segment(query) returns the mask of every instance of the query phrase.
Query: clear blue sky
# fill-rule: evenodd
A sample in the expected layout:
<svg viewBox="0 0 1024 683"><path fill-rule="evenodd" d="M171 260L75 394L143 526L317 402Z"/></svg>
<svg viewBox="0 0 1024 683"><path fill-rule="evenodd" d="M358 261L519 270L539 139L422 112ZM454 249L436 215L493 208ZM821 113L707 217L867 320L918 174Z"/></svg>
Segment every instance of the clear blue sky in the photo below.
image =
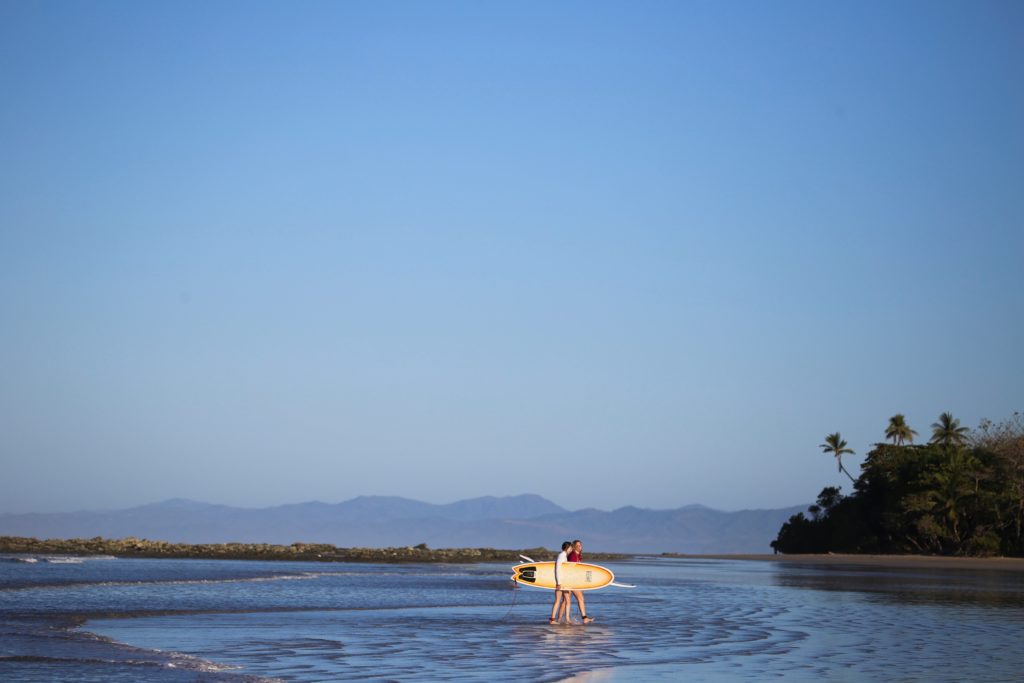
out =
<svg viewBox="0 0 1024 683"><path fill-rule="evenodd" d="M771 507L811 502L823 486L844 482L817 444L838 429L856 450L852 470L898 411L925 437L938 414L949 409L968 426L1024 408L1024 5L1018 2L644 2L640 3L0 2L0 513L123 507L177 496L249 507L381 493L432 501L535 492L568 507Z"/></svg>

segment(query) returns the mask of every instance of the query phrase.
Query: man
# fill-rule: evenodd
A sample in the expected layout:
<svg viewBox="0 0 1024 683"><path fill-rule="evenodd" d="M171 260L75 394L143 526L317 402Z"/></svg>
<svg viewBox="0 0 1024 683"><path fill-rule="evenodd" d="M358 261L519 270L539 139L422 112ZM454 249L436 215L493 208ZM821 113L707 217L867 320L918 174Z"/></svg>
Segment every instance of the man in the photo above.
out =
<svg viewBox="0 0 1024 683"><path fill-rule="evenodd" d="M567 562L567 552L572 546L571 542L565 541L561 547L561 551L555 561L554 569L555 577L555 596L550 618L549 619L549 624L554 624L558 623L559 609L562 605L563 598L566 602L570 599L568 590L563 590L561 585L562 573L562 565Z"/></svg>

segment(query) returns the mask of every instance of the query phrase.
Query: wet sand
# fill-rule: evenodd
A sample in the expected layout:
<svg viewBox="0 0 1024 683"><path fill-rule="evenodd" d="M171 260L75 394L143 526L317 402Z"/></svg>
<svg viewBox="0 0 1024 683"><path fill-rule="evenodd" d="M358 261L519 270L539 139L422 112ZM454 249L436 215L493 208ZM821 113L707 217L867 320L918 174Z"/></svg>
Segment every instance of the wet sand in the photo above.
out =
<svg viewBox="0 0 1024 683"><path fill-rule="evenodd" d="M702 555L666 554L662 556L689 559L707 559L753 561L819 565L846 565L902 568L988 570L1017 571L1024 572L1024 558L988 557L960 557L905 555L827 554L724 554Z"/></svg>

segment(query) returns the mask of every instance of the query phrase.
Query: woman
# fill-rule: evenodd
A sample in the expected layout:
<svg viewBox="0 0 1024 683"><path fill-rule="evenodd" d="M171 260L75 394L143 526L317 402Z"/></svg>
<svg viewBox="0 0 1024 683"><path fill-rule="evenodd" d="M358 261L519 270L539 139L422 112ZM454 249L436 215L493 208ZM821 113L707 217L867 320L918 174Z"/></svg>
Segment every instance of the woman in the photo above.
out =
<svg viewBox="0 0 1024 683"><path fill-rule="evenodd" d="M582 544L581 540L577 539L572 542L571 550L567 554L567 560L571 562L576 562L578 563L582 561ZM583 592L579 590L572 590L571 593L575 597L581 613L582 623L590 623L594 619L586 615L585 603L584 599ZM566 607L567 617L569 617L571 612L571 605L570 598L566 597Z"/></svg>

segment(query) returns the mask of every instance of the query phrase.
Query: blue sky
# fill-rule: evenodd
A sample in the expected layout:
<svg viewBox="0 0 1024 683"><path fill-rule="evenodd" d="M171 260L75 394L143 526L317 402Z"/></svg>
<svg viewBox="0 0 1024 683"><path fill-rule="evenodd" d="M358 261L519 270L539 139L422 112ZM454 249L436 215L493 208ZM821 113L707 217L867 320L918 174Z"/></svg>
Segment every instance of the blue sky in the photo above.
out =
<svg viewBox="0 0 1024 683"><path fill-rule="evenodd" d="M1024 191L1024 10L1018 2L784 3L659 2L635 3L30 3L0 3L0 513L121 507L178 496L249 507L381 493L443 503L474 496L536 492L568 507L774 507L807 502L842 476L816 445L839 429L860 457L881 439L888 416L901 411L923 436L940 412L950 410L968 426L1024 409Z"/></svg>

